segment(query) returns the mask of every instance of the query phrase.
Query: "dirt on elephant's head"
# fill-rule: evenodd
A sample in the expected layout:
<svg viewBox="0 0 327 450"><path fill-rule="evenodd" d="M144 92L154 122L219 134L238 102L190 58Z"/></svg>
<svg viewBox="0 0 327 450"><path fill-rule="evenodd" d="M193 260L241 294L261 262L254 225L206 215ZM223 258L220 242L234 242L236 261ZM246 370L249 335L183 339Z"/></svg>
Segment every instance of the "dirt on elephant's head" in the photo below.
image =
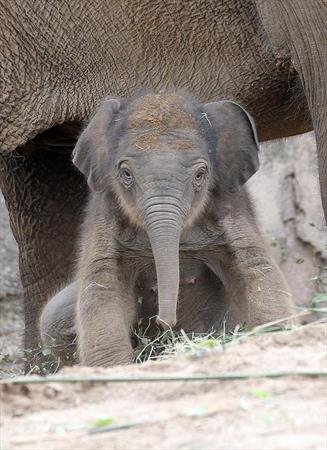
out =
<svg viewBox="0 0 327 450"><path fill-rule="evenodd" d="M192 112L191 103L183 96L176 94L159 94L157 95L152 94L142 97L131 104L131 112L127 118L127 129L141 129L145 132L137 136L135 143L140 148L145 150L158 148L160 136L164 133L177 129L184 129L197 130L197 122ZM192 148L192 141L187 139L175 139L172 146L175 150L186 150Z"/></svg>

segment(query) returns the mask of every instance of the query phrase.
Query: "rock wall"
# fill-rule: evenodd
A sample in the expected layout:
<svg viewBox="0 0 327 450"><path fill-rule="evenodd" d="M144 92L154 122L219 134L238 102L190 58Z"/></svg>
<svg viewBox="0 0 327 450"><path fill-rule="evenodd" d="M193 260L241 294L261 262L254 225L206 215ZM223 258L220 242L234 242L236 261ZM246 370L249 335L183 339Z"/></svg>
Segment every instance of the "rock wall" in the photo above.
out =
<svg viewBox="0 0 327 450"><path fill-rule="evenodd" d="M302 135L282 140L262 144L260 154L261 168L248 183L249 189L256 207L260 225L287 280L295 301L299 305L308 305L316 294L320 292L326 292L326 280L327 276L326 267L326 233L319 189L315 140L313 133L307 133Z"/></svg>
<svg viewBox="0 0 327 450"><path fill-rule="evenodd" d="M22 362L20 349L22 348L22 339L24 327L23 317L22 290L19 277L18 260L18 251L17 246L10 229L8 215L3 197L0 191L0 378L8 376L20 374L22 371Z"/></svg>
<svg viewBox="0 0 327 450"><path fill-rule="evenodd" d="M19 279L18 258L18 251L16 242L13 237L11 230L10 230L8 214L3 197L0 190L0 301L8 296L17 297L21 291L21 287Z"/></svg>

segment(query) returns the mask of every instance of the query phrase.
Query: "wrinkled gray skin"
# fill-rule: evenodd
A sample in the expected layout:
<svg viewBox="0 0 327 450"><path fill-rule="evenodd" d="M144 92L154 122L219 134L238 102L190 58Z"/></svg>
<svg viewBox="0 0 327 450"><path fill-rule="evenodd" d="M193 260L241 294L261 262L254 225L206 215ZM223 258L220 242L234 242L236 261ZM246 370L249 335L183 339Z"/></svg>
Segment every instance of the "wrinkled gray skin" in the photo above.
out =
<svg viewBox="0 0 327 450"><path fill-rule="evenodd" d="M47 303L41 314L40 322L41 338L46 347L51 348L56 357L60 356L61 366L65 365L74 360L74 354L76 350L76 336L75 319L76 301L78 293L78 289L77 282L73 282L63 289Z"/></svg>
<svg viewBox="0 0 327 450"><path fill-rule="evenodd" d="M72 278L76 248L76 236L86 201L87 187L82 175L72 167L70 156L82 123L106 94L127 97L144 88L157 92L167 88L186 88L204 102L227 98L240 102L252 115L257 124L259 140L273 139L300 133L314 128L317 142L319 169L323 206L327 213L327 104L327 80L326 33L327 9L325 0L192 0L130 0L82 2L78 0L66 2L38 0L32 2L0 1L0 65L1 69L0 86L0 185L7 203L13 232L19 245L21 274L25 300L25 348L38 349L38 322L41 310L47 299Z"/></svg>
<svg viewBox="0 0 327 450"><path fill-rule="evenodd" d="M77 275L77 287L71 286L49 302L41 317L41 335L54 337L57 346L73 336L71 322L75 323L80 360L83 365L107 366L132 362L131 330L142 317L146 324L151 315L158 314L157 322L162 328L175 327L197 332L219 330L224 322L228 331L238 323L254 326L290 315L290 299L284 280L266 250L258 229L243 185L259 167L256 134L252 118L236 103L223 101L200 105L186 97L174 94L146 96L127 103L118 99L107 99L81 136L74 151L74 162L87 178L91 192L82 233L81 253ZM62 327L68 321L64 309L69 309L69 333L63 336ZM76 320L71 314L77 291ZM139 298L143 299L141 311L137 307ZM150 294L158 289L158 300Z"/></svg>

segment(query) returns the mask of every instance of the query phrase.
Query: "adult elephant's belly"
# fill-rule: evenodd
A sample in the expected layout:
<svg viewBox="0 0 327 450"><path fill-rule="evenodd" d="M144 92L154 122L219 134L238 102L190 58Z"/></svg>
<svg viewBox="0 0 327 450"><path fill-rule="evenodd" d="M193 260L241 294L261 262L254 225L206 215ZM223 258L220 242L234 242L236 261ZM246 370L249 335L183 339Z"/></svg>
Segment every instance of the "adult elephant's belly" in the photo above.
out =
<svg viewBox="0 0 327 450"><path fill-rule="evenodd" d="M1 152L9 152L44 130L63 122L80 121L88 117L104 95L121 96L134 95L143 89L152 91L185 89L202 101L206 101L228 98L241 102L254 117L261 141L307 131L310 127L306 104L296 75L286 54L274 55L251 2L241 0L217 1L190 0L186 1L141 0L84 2L72 0L58 9L55 2L49 3L46 8L36 8L18 1L10 2L10 6L0 5L0 15L7 18L3 23L3 36L0 32L0 43L6 63L3 76L5 87L1 108L0 142Z"/></svg>
<svg viewBox="0 0 327 450"><path fill-rule="evenodd" d="M148 22L150 2L146 2L136 10L127 34L136 47L130 56L133 65L126 67L128 75L119 83L117 93L124 96L130 89L130 83L133 79L134 89L138 90L140 85L149 89L182 89L188 91L202 101L211 101L226 98L238 101L254 116L260 140L274 139L306 131L312 126L308 120L309 114L298 76L292 68L291 61L287 54L274 55L265 33L248 2L230 1L203 2L196 0L186 2L161 2L154 2L150 12L153 16L153 21Z"/></svg>

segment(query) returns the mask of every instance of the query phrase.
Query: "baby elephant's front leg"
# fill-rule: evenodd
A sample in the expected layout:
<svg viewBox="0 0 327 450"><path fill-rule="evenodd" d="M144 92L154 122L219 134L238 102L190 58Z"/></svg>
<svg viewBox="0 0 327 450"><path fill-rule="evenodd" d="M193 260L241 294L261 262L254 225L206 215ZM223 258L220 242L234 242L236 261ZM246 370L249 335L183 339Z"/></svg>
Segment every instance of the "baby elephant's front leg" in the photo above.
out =
<svg viewBox="0 0 327 450"><path fill-rule="evenodd" d="M241 313L245 319L246 325L252 327L277 320L278 325L285 325L286 322L282 320L295 314L295 310L292 307L292 298L285 280L276 264L268 254L259 254L257 255L249 256L247 262L242 258L240 264L232 270L233 278L231 292L232 293L231 300ZM250 249L248 253L252 253L253 249ZM244 257L247 258L247 252Z"/></svg>
<svg viewBox="0 0 327 450"><path fill-rule="evenodd" d="M236 240L231 240L220 255L217 259L218 275L223 280L231 305L232 309L237 316L237 321L252 327L273 321L277 321L281 324L285 323L282 319L294 315L292 298L285 280L279 269L270 255L259 233L255 234L243 230L242 236L235 231Z"/></svg>
<svg viewBox="0 0 327 450"><path fill-rule="evenodd" d="M82 281L77 308L77 332L80 364L92 366L109 366L133 363L133 352L130 337L132 326L134 321L136 304L133 297L126 287L119 282L118 278L114 279L113 274L116 271L111 272L111 276L107 277L110 270L103 274L97 274L96 280L88 278Z"/></svg>

